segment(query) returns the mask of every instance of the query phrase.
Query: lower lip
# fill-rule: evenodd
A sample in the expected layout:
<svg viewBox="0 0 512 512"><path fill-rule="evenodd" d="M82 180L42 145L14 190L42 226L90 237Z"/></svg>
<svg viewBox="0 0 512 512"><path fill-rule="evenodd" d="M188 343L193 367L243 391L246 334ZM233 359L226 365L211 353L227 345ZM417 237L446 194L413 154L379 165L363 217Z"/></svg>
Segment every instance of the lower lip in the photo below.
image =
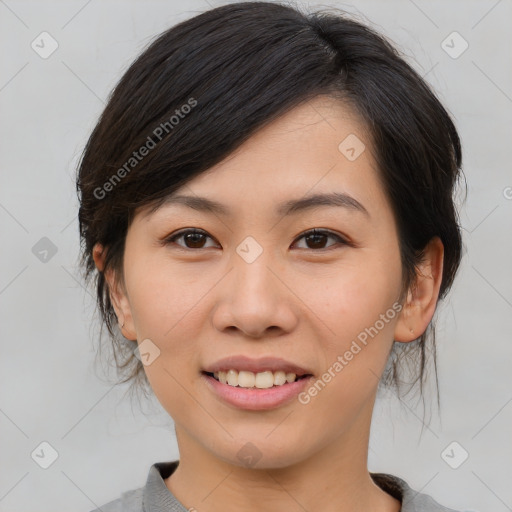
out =
<svg viewBox="0 0 512 512"><path fill-rule="evenodd" d="M225 384L202 372L201 376L212 391L225 402L240 409L251 410L264 410L273 409L283 405L291 401L302 391L306 388L309 382L312 377L306 377L292 383L286 383L280 386L274 386L270 388L261 389L257 388L245 388L232 386Z"/></svg>

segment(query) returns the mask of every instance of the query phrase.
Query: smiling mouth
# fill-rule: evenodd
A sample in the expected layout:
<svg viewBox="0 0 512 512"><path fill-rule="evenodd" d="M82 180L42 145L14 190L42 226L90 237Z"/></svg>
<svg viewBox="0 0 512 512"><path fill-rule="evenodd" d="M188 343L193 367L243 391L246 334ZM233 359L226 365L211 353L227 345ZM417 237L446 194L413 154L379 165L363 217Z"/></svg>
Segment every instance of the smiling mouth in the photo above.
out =
<svg viewBox="0 0 512 512"><path fill-rule="evenodd" d="M214 372L202 372L206 375L216 380L221 383L234 387L246 388L267 389L274 387L283 386L311 376L311 374L298 375L294 373L287 373L283 371L265 371L256 373L248 371L238 371L230 368L230 370Z"/></svg>

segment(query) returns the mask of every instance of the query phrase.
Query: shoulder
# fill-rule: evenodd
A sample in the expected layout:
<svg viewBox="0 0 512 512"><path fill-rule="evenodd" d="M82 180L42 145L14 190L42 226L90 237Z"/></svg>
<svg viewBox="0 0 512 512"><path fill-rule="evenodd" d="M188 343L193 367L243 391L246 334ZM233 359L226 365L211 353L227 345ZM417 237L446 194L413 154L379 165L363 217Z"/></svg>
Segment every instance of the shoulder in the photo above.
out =
<svg viewBox="0 0 512 512"><path fill-rule="evenodd" d="M147 510L167 510L180 511L185 510L167 488L164 479L168 477L177 467L179 461L171 461L167 462L157 462L150 467L145 485L141 487L123 492L119 498L109 502L95 509L90 512L144 512Z"/></svg>
<svg viewBox="0 0 512 512"><path fill-rule="evenodd" d="M377 485L394 497L402 501L402 505L401 512L458 512L452 509L445 507L426 494L421 493L414 490L410 487L406 481L396 476L383 473L371 473L372 478Z"/></svg>
<svg viewBox="0 0 512 512"><path fill-rule="evenodd" d="M109 502L90 512L143 512L143 492L144 488L140 488L126 491L122 493L120 498Z"/></svg>

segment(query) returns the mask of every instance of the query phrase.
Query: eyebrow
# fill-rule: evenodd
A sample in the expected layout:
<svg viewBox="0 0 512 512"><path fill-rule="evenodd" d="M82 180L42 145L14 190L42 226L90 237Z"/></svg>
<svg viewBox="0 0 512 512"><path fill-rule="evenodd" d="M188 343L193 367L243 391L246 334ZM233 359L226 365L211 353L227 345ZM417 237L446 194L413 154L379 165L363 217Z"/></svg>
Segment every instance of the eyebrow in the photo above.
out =
<svg viewBox="0 0 512 512"><path fill-rule="evenodd" d="M367 209L357 200L353 197L345 193L337 192L330 193L314 194L298 199L289 200L279 204L275 209L276 215L283 216L287 216L301 212L311 210L320 207L341 207L356 212L360 212L369 218L370 215ZM162 205L180 204L196 210L226 216L231 216L232 212L228 207L216 201L203 197L198 196L176 195L171 194L165 198Z"/></svg>

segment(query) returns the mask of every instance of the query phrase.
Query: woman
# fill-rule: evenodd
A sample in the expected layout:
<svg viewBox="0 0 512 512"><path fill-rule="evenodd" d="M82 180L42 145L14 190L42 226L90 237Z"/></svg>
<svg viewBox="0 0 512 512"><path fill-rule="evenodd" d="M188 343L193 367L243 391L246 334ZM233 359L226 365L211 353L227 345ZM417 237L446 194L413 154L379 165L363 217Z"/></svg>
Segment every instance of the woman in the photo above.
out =
<svg viewBox="0 0 512 512"><path fill-rule="evenodd" d="M220 6L170 28L151 44L129 68L116 87L83 153L77 182L84 264L88 277L97 276L98 306L114 343L119 369L135 384L148 384L174 421L180 460L153 464L145 487L127 492L100 510L161 511L297 510L406 512L449 510L393 475L368 473L367 458L371 418L379 382L401 385L400 360L416 363L413 383L423 384L428 344L434 344L432 316L453 282L461 258L461 238L452 196L461 170L460 140L448 113L423 81L381 35L339 13L305 13L277 3L247 2ZM119 345L115 336L119 327L125 341Z"/></svg>

